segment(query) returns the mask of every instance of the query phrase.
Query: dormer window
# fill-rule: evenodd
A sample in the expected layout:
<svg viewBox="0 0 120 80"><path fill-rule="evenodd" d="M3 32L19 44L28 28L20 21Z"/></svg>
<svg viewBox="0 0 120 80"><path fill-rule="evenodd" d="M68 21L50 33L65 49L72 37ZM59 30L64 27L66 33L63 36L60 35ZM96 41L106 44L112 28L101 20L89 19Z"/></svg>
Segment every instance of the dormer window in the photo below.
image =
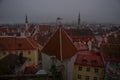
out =
<svg viewBox="0 0 120 80"><path fill-rule="evenodd" d="M82 63L87 63L87 60L86 59L82 59Z"/></svg>
<svg viewBox="0 0 120 80"><path fill-rule="evenodd" d="M97 61L96 60L92 60L91 63L93 64L97 64Z"/></svg>

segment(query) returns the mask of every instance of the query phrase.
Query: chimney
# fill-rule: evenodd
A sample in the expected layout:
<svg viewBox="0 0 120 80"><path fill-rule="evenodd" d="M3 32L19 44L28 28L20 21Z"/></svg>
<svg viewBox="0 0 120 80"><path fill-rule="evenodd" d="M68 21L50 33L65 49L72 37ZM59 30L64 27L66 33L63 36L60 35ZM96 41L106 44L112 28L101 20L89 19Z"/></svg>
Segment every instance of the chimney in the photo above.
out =
<svg viewBox="0 0 120 80"><path fill-rule="evenodd" d="M107 43L107 37L105 35L104 40L104 42Z"/></svg>
<svg viewBox="0 0 120 80"><path fill-rule="evenodd" d="M22 37L24 37L25 36L25 32L22 32L21 30L20 35Z"/></svg>
<svg viewBox="0 0 120 80"><path fill-rule="evenodd" d="M110 35L107 33L106 36L107 37Z"/></svg>
<svg viewBox="0 0 120 80"><path fill-rule="evenodd" d="M89 49L90 52L92 49L92 43L90 39L87 44Z"/></svg>
<svg viewBox="0 0 120 80"><path fill-rule="evenodd" d="M116 38L119 36L115 33L114 36Z"/></svg>
<svg viewBox="0 0 120 80"><path fill-rule="evenodd" d="M102 46L101 45L101 40L98 44L98 47Z"/></svg>

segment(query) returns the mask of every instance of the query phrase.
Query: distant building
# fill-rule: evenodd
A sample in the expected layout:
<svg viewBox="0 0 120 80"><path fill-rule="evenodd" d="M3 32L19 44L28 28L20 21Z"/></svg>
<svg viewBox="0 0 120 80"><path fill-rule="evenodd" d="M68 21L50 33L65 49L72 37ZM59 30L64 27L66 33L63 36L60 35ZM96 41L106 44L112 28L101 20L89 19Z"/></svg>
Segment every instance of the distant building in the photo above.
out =
<svg viewBox="0 0 120 80"><path fill-rule="evenodd" d="M106 80L111 80L109 79L115 80L119 80L120 78L120 35L118 34L112 34L104 37L104 40L101 44L101 52L103 53L104 61L106 65L106 78L105 76Z"/></svg>
<svg viewBox="0 0 120 80"><path fill-rule="evenodd" d="M69 29L67 30L66 28L66 31L72 40L73 42L77 42L81 41L86 43L86 45L88 41L96 38L95 37L95 36L91 30L86 28L82 28L84 29Z"/></svg>
<svg viewBox="0 0 120 80"><path fill-rule="evenodd" d="M84 48L83 48L79 51L76 59L74 65L74 80L103 80L104 76L105 66L101 56L100 57L100 53L96 52L92 50L93 51L89 51L87 50L88 48L84 46ZM82 47L81 45L80 47Z"/></svg>
<svg viewBox="0 0 120 80"><path fill-rule="evenodd" d="M1 36L0 39L0 59L1 59L8 55L9 54L13 54L11 53L18 55L21 53L24 55L22 56L29 58L29 65L37 65L39 62L39 55L38 57L40 49L40 45L38 45L38 43L34 41L31 37L16 37L12 36L14 37L8 36Z"/></svg>

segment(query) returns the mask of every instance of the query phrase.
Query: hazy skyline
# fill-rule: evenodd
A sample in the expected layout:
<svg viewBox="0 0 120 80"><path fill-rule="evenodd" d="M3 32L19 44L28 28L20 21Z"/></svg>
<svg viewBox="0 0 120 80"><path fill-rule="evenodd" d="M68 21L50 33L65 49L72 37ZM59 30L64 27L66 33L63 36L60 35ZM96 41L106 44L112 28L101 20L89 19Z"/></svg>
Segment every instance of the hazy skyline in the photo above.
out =
<svg viewBox="0 0 120 80"><path fill-rule="evenodd" d="M86 22L109 23L120 24L120 0L0 0L0 23L25 23L25 17L26 13L28 16L28 21L31 22L41 23L44 22L55 22L57 17L59 17L63 18L63 23L68 22L77 22L79 12L80 12L81 18L81 22Z"/></svg>

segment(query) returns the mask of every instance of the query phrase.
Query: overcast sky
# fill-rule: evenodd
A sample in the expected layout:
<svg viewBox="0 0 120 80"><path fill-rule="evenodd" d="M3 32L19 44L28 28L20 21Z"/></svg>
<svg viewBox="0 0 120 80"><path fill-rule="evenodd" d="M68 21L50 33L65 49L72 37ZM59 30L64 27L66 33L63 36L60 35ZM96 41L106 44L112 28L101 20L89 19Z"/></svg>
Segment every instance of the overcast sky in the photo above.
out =
<svg viewBox="0 0 120 80"><path fill-rule="evenodd" d="M80 11L81 17L81 21L84 22L90 22L107 23L115 23L120 24L120 0L0 0L0 23L24 23L25 21L25 16L27 13L28 17L28 21L31 22L40 22L38 23L47 22L55 22L57 17L59 17L63 18L63 22L73 22L77 21L78 15Z"/></svg>

